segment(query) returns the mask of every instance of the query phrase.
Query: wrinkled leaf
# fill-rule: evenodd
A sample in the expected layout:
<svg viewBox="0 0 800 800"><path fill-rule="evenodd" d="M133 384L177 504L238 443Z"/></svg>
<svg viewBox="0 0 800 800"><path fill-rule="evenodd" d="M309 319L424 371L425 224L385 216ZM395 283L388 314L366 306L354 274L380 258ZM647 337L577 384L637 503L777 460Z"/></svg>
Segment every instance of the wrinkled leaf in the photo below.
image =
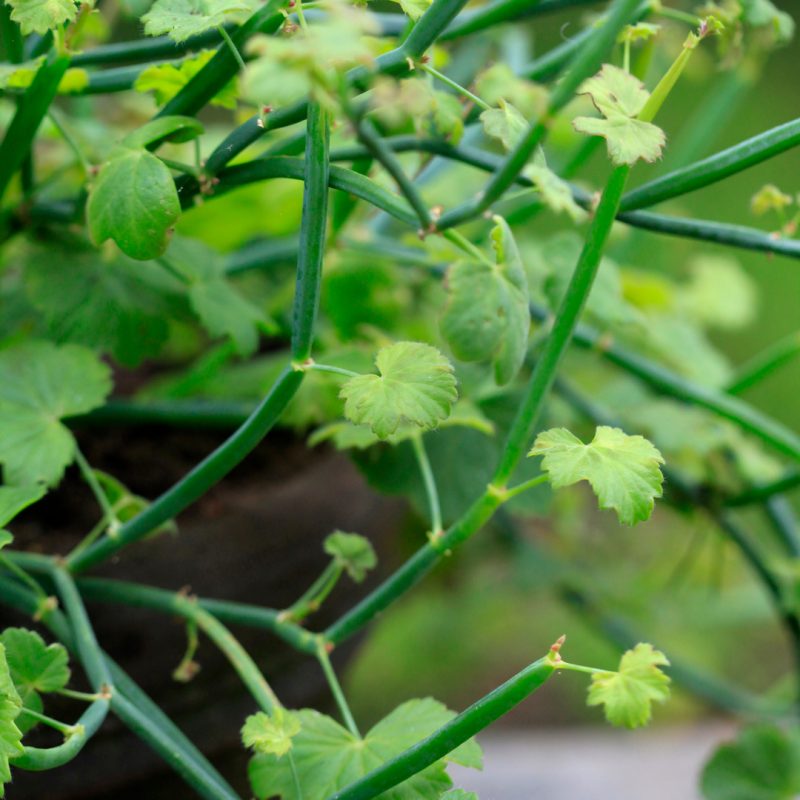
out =
<svg viewBox="0 0 800 800"><path fill-rule="evenodd" d="M639 80L626 71L609 64L604 64L600 72L587 80L579 87L579 93L589 95L593 103L604 119L578 117L572 122L577 131L606 138L609 155L616 165L633 164L640 159L651 162L659 158L666 139L662 130L651 123L636 119L648 100L649 94Z"/></svg>
<svg viewBox="0 0 800 800"><path fill-rule="evenodd" d="M377 563L377 556L369 540L361 535L337 531L325 538L323 545L324 551L333 557L336 562L347 571L348 575L356 582L362 582L366 576L367 572L375 567Z"/></svg>
<svg viewBox="0 0 800 800"><path fill-rule="evenodd" d="M274 755L279 759L292 749L292 740L301 730L299 715L277 706L271 715L261 711L247 718L241 731L242 741L245 747L251 748L257 753Z"/></svg>
<svg viewBox="0 0 800 800"><path fill-rule="evenodd" d="M156 0L148 12L141 17L146 35L152 36L167 35L178 43L212 28L216 28L229 22L243 23L254 9L254 4L245 0Z"/></svg>
<svg viewBox="0 0 800 800"><path fill-rule="evenodd" d="M590 706L603 705L606 717L610 724L632 728L643 726L650 720L653 702L663 702L668 700L670 679L658 667L669 665L669 661L663 653L654 649L650 644L640 643L623 655L617 672L602 672L593 674L587 701Z"/></svg>
<svg viewBox="0 0 800 800"><path fill-rule="evenodd" d="M35 33L41 36L65 23L74 20L77 15L78 7L73 0L5 0L11 8L11 19L19 24L23 35Z"/></svg>
<svg viewBox="0 0 800 800"><path fill-rule="evenodd" d="M402 423L414 424L422 429L431 429L448 416L457 398L456 382L450 362L435 348L427 344L414 342L400 342L381 349L375 359L379 374L362 375L351 378L343 384L339 395L345 400L345 416L353 422L366 424L382 439L395 432Z"/></svg>
<svg viewBox="0 0 800 800"><path fill-rule="evenodd" d="M660 452L647 440L640 436L626 434L618 428L599 426L591 443L585 444L565 428L552 429L539 434L529 455L543 457L542 467L548 474L552 487L559 488L584 480L590 483L602 509L614 508L622 524L632 525L649 518L654 506L654 498L661 496L663 476L659 465L664 462Z"/></svg>

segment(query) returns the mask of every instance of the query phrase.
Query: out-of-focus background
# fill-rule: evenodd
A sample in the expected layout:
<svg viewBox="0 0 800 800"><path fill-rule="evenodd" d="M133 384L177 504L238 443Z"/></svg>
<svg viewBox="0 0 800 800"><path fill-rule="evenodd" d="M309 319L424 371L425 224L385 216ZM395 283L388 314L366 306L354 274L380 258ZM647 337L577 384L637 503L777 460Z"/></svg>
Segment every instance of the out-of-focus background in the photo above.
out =
<svg viewBox="0 0 800 800"><path fill-rule="evenodd" d="M533 556L525 564L502 556L494 544L479 536L445 568L384 615L377 630L368 638L347 672L347 688L359 717L374 720L410 696L434 696L456 709L466 706L543 651L564 632L569 659L601 666L614 664L619 653L593 623L563 603L551 589L546 567ZM685 518L663 507L644 525L624 530L606 515L588 513L588 503L575 511L574 548L595 566L598 580L611 590L620 586L627 618L636 620L641 633L667 652L692 661L721 677L757 692L782 693L779 677L791 663L770 602L734 552L701 517ZM652 727L632 734L613 731L603 724L600 711L585 708L583 682L565 674L521 706L481 739L487 754L484 774L458 770L459 785L477 790L482 800L525 800L529 798L695 800L699 771L717 743L734 735L737 725L713 707L677 688L669 705L657 709ZM635 247L624 246L630 231L621 229L610 253L627 266L684 275L690 260L699 253L734 257L759 288L758 315L744 329L714 333L713 339L736 365L771 343L800 329L800 268L795 260L636 232ZM740 93L726 118L696 148L693 158L706 155L797 117L800 112L800 41L773 53L756 84ZM658 207L666 213L770 228L770 221L752 216L749 199L765 183L774 183L792 196L800 192L800 149L795 149L732 178ZM701 52L659 117L673 147L690 146L686 132L720 88L725 78L707 79L714 67L711 55ZM800 429L800 361L794 361L743 396L794 430ZM529 25L536 46L544 49L575 30L576 13L538 18ZM647 181L672 168L669 144L662 163L635 169L633 183ZM532 541L553 535L544 521L526 523L525 535ZM600 147L587 173L600 181L608 166ZM800 2L778 2L778 7L798 17Z"/></svg>

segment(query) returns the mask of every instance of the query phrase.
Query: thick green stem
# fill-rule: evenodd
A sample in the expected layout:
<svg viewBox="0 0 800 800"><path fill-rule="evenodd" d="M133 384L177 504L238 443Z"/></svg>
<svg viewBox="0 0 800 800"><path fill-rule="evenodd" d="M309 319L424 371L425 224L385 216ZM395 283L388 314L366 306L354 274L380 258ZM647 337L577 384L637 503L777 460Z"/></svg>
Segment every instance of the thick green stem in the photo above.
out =
<svg viewBox="0 0 800 800"><path fill-rule="evenodd" d="M447 723L434 733L332 796L329 800L370 800L418 773L448 754L516 706L543 685L557 669L557 663L552 656L548 655L530 665Z"/></svg>
<svg viewBox="0 0 800 800"><path fill-rule="evenodd" d="M786 151L800 143L800 119L795 119L678 170L666 174L631 191L621 201L621 211L630 211L647 207L671 198L683 195L724 179Z"/></svg>
<svg viewBox="0 0 800 800"><path fill-rule="evenodd" d="M31 150L37 131L57 92L59 84L70 63L69 57L64 55L51 55L37 72L30 86L18 102L17 108L0 146L0 199L4 195L13 176L22 165Z"/></svg>
<svg viewBox="0 0 800 800"><path fill-rule="evenodd" d="M297 277L292 330L292 357L298 363L310 358L313 338L313 331L317 313L327 226L328 189L330 169L329 160L330 121L327 112L316 102L309 106L304 175L304 188L302 217L297 264Z"/></svg>
<svg viewBox="0 0 800 800"><path fill-rule="evenodd" d="M500 462L494 474L493 483L503 487L510 477L531 440L540 416L544 401L556 375L558 367L571 340L581 312L590 292L630 169L627 165L614 169L596 211L583 249L566 293L554 321L552 330L536 363L525 398L509 432Z"/></svg>

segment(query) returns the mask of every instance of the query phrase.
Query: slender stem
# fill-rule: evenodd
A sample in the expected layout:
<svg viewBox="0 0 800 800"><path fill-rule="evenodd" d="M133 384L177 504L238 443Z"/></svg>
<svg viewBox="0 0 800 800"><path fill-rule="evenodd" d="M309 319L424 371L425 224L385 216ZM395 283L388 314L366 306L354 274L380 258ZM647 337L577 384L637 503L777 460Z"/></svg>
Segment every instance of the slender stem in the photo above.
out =
<svg viewBox="0 0 800 800"><path fill-rule="evenodd" d="M420 68L444 84L448 86L456 92L472 102L477 106L484 110L491 110L491 106L479 97L458 83L436 69L429 63L424 61L420 64Z"/></svg>
<svg viewBox="0 0 800 800"><path fill-rule="evenodd" d="M313 363L304 365L303 369L307 370L323 372L335 374L350 378L359 376L359 373L343 368L331 365L320 364L314 361Z"/></svg>
<svg viewBox="0 0 800 800"><path fill-rule="evenodd" d="M10 762L14 767L30 771L42 771L56 768L70 762L78 755L89 740L99 729L106 717L109 709L109 696L103 695L96 698L73 726L66 726L64 743L50 748L39 748L26 745L24 754L11 758ZM23 709L24 712L30 713L29 709Z"/></svg>
<svg viewBox="0 0 800 800"><path fill-rule="evenodd" d="M172 593L150 587L113 581L81 581L81 589L87 597L100 598L107 602L148 607L177 614L195 622L224 654L260 706L268 713L281 704L253 660L227 628L196 599L180 593ZM87 587L95 590L87 593Z"/></svg>
<svg viewBox="0 0 800 800"><path fill-rule="evenodd" d="M519 495L535 487L548 482L549 478L547 474L542 474L509 488L505 491L505 501L510 500Z"/></svg>
<svg viewBox="0 0 800 800"><path fill-rule="evenodd" d="M800 486L800 470L795 469L789 471L784 475L776 480L751 486L739 494L725 499L724 504L729 507L737 507L762 503L771 497L787 492Z"/></svg>
<svg viewBox="0 0 800 800"><path fill-rule="evenodd" d="M621 211L630 211L647 207L691 192L719 181L795 147L800 141L800 118L785 123L694 163L666 174L637 188L626 194L621 203Z"/></svg>
<svg viewBox="0 0 800 800"><path fill-rule="evenodd" d="M120 527L120 522L101 485L100 484L94 471L77 445L75 448L75 459L84 480L90 488L102 511L104 519L110 528L116 530Z"/></svg>
<svg viewBox="0 0 800 800"><path fill-rule="evenodd" d="M352 118L358 137L370 154L378 161L394 180L400 192L406 199L418 216L421 228L421 235L431 231L435 225L427 204L419 192L416 186L407 175L393 152L378 134L370 120L364 118L356 119L353 114Z"/></svg>
<svg viewBox="0 0 800 800"><path fill-rule="evenodd" d="M20 714L26 715L56 730L66 736L71 735L75 733L75 726L67 724L29 708L23 706L20 710Z"/></svg>
<svg viewBox="0 0 800 800"><path fill-rule="evenodd" d="M311 356L313 331L318 309L322 267L327 225L328 189L330 167L329 160L330 123L329 113L317 103L312 103L309 107L304 174L303 207L297 265L297 276L292 329L292 356L295 362L303 362Z"/></svg>
<svg viewBox="0 0 800 800"><path fill-rule="evenodd" d="M343 567L333 559L328 563L323 571L299 599L279 615L281 619L298 623L310 614L319 609L321 605L336 585L343 572Z"/></svg>
<svg viewBox="0 0 800 800"><path fill-rule="evenodd" d="M432 535L437 536L443 532L442 517L439 497L434 474L425 448L423 438L419 433L411 438L413 450L419 467L429 506Z"/></svg>
<svg viewBox="0 0 800 800"><path fill-rule="evenodd" d="M244 71L246 69L246 65L242 56L239 50L224 27L221 24L218 28L218 32L228 47L231 53L239 66L240 70Z"/></svg>
<svg viewBox="0 0 800 800"><path fill-rule="evenodd" d="M317 650L317 656L341 715L349 731L356 737L360 739L361 735L356 724L342 689L330 660L325 642L320 640Z"/></svg>
<svg viewBox="0 0 800 800"><path fill-rule="evenodd" d="M607 670L580 665L573 664L568 662L559 661L558 668L560 669L588 674L597 674L605 672Z"/></svg>
<svg viewBox="0 0 800 800"><path fill-rule="evenodd" d="M92 167L91 163L84 153L75 137L64 122L60 113L52 107L48 110L47 115L66 143L75 155L85 174L89 174Z"/></svg>
<svg viewBox="0 0 800 800"><path fill-rule="evenodd" d="M247 626L271 631L299 651L315 655L317 643L315 636L293 623L282 618L282 613L276 610L248 604L199 597L194 599L197 605L224 623ZM153 609L168 613L173 613L174 592L137 584L98 578L83 578L78 580L78 586L83 596L89 601L111 601L128 605Z"/></svg>
<svg viewBox="0 0 800 800"><path fill-rule="evenodd" d="M800 332L795 332L769 346L738 368L735 375L725 388L729 394L739 394L762 380L795 358L800 352Z"/></svg>
<svg viewBox="0 0 800 800"><path fill-rule="evenodd" d="M93 702L97 700L102 699L105 695L101 693L88 693L66 688L63 688L56 691L56 694L72 699L89 702Z"/></svg>
<svg viewBox="0 0 800 800"><path fill-rule="evenodd" d="M442 236L463 251L478 261L491 267L494 267L491 261L482 250L475 245L459 232L454 229L448 229L443 232Z"/></svg>
<svg viewBox="0 0 800 800"><path fill-rule="evenodd" d="M20 567L11 559L0 551L0 565L15 576L37 594L40 600L44 600L48 597L47 593L38 581L37 581L25 570Z"/></svg>
<svg viewBox="0 0 800 800"><path fill-rule="evenodd" d="M542 686L557 668L556 663L549 655L527 667L430 735L387 762L332 796L329 800L368 800L382 794L445 756L513 708Z"/></svg>

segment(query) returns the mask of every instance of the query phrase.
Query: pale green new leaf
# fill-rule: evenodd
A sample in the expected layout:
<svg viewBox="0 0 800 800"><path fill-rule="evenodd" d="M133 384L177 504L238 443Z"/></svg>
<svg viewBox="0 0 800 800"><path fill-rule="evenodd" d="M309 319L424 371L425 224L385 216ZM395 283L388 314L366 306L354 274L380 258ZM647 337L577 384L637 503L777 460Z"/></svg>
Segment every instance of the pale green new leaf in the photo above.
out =
<svg viewBox="0 0 800 800"><path fill-rule="evenodd" d="M243 23L254 9L254 4L245 0L156 0L148 12L141 17L146 35L155 36L166 34L176 42L180 43L211 28L216 28L229 22Z"/></svg>
<svg viewBox="0 0 800 800"><path fill-rule="evenodd" d="M480 120L487 136L499 140L507 151L511 151L526 133L529 127L527 120L515 106L501 98L497 101L499 107L486 110L481 113Z"/></svg>
<svg viewBox="0 0 800 800"><path fill-rule="evenodd" d="M603 705L607 720L614 725L635 728L647 724L651 717L653 702L663 702L668 700L670 679L658 667L669 665L669 661L663 653L654 649L650 644L640 643L623 655L617 672L593 673L587 701L589 706Z"/></svg>
<svg viewBox="0 0 800 800"><path fill-rule="evenodd" d="M4 467L5 482L14 485L27 485L41 482L51 486L59 481L64 469L74 458L75 442L69 430L60 422L61 418L86 413L102 404L111 388L110 370L90 351L77 345L57 346L48 342L29 341L0 351L0 462Z"/></svg>
<svg viewBox="0 0 800 800"><path fill-rule="evenodd" d="M603 136L606 140L609 155L614 165L633 164L640 159L651 163L660 158L666 139L662 130L651 123L629 118L613 112L605 119L586 117L578 117L573 122L574 128L579 132L589 135Z"/></svg>
<svg viewBox="0 0 800 800"><path fill-rule="evenodd" d="M371 729L361 741L332 719L315 711L306 709L296 712L302 728L292 741L292 755L302 791L303 800L325 800L337 791L357 780L434 732L453 718L455 714L431 698L405 702ZM406 781L380 795L381 800L437 800L453 784L444 769L447 761L474 768L481 768L481 752L475 740L469 740L447 756ZM249 775L253 791L258 798L280 797L284 800L297 800L291 766L287 760L270 754L255 756L250 762Z"/></svg>
<svg viewBox="0 0 800 800"><path fill-rule="evenodd" d="M380 349L376 358L376 365L380 374L360 375L349 379L342 386L339 396L345 400L345 416L353 422L368 425L383 440L396 431L400 424L409 423L424 429L434 428L449 415L457 397L456 381L452 365L437 349L427 344L414 342L400 342Z"/></svg>
<svg viewBox="0 0 800 800"><path fill-rule="evenodd" d="M5 648L8 665L12 679L25 708L41 712L43 704L39 693L54 692L66 686L70 677L67 652L63 645L56 643L46 645L43 639L36 632L21 628L6 628L0 636L0 642ZM37 722L34 718L25 716L17 723L24 733Z"/></svg>
<svg viewBox="0 0 800 800"><path fill-rule="evenodd" d="M329 555L343 568L354 581L359 583L363 581L368 571L374 568L377 563L377 557L373 547L369 540L361 535L336 531L324 540L323 549Z"/></svg>
<svg viewBox="0 0 800 800"><path fill-rule="evenodd" d="M276 707L271 715L261 711L247 718L241 732L243 744L261 754L272 754L279 759L292 749L292 739L301 731L301 723L298 714L286 710L280 707Z"/></svg>
<svg viewBox="0 0 800 800"><path fill-rule="evenodd" d="M543 457L542 467L548 474L552 486L557 489L584 480L589 481L598 499L600 507L605 509L614 508L622 524L633 525L648 518L652 512L655 498L661 496L663 478L660 467L664 460L656 447L643 437L636 435L628 435L618 428L599 426L591 443L585 444L565 428L552 429L539 434L529 455Z"/></svg>
<svg viewBox="0 0 800 800"><path fill-rule="evenodd" d="M454 789L447 792L441 796L440 800L478 800L478 796L473 792L469 792L462 789Z"/></svg>
<svg viewBox="0 0 800 800"><path fill-rule="evenodd" d="M112 238L125 254L137 260L154 259L166 250L172 226L180 216L180 204L175 185L169 170L163 162L145 149L119 148L114 156L102 166L91 187L87 205L87 222L92 239L97 245Z"/></svg>
<svg viewBox="0 0 800 800"><path fill-rule="evenodd" d="M800 795L800 739L796 731L785 731L771 724L758 724L742 729L735 741L720 746L703 769L701 786L704 797L708 800L790 800Z"/></svg>
<svg viewBox="0 0 800 800"><path fill-rule="evenodd" d="M641 112L650 96L639 79L622 69L610 64L604 64L599 73L585 80L578 89L578 93L588 95L597 109L605 116L612 114L619 114L631 118L635 117Z"/></svg>
<svg viewBox="0 0 800 800"><path fill-rule="evenodd" d="M5 649L0 642L0 798L5 797L5 784L11 780L9 758L21 755L25 751L21 742L22 734L15 722L22 707L22 702L12 680L7 662Z"/></svg>
<svg viewBox="0 0 800 800"><path fill-rule="evenodd" d="M39 500L45 494L46 488L40 484L23 486L0 486L0 526L4 526L25 508Z"/></svg>
<svg viewBox="0 0 800 800"><path fill-rule="evenodd" d="M73 0L6 0L7 4L12 7L11 19L19 24L23 35L35 33L41 36L67 22L73 21L77 15L78 8Z"/></svg>
<svg viewBox="0 0 800 800"><path fill-rule="evenodd" d="M587 80L579 87L579 93L589 95L594 105L603 115L604 119L578 117L573 122L575 129L581 133L606 137L609 156L616 165L633 164L640 159L651 162L659 158L666 139L663 131L653 124L636 118L647 102L649 94L639 80L626 71L609 64L604 64L600 72Z"/></svg>
<svg viewBox="0 0 800 800"><path fill-rule="evenodd" d="M506 222L496 216L496 225L491 234L496 255L496 265L491 265L481 261L459 262L450 267L447 277L448 303L441 325L443 335L458 359L466 362L492 360L494 367L496 383L503 385L511 381L520 369L526 353L530 322L527 279L516 244Z"/></svg>

